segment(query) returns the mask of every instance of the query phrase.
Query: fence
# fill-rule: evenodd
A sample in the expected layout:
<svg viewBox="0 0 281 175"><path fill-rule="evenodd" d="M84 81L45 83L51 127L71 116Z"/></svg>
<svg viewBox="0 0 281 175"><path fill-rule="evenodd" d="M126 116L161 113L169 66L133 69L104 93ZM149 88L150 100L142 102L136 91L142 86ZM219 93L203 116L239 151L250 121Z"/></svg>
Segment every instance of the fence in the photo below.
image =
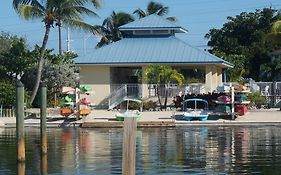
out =
<svg viewBox="0 0 281 175"><path fill-rule="evenodd" d="M14 107L10 108L3 108L2 104L1 106L0 104L0 117L16 117L15 107L14 109ZM26 110L25 115L26 116L27 116L31 114L31 112L27 112Z"/></svg>
<svg viewBox="0 0 281 175"><path fill-rule="evenodd" d="M273 106L278 103L281 99L281 82L252 82L249 84L251 92L260 92L261 94L262 95L266 97L268 103L272 106Z"/></svg>
<svg viewBox="0 0 281 175"><path fill-rule="evenodd" d="M157 96L157 92L159 92L160 97L165 95L164 91L163 93L164 88L166 88L166 92L168 97L173 97L178 95L195 94L201 94L205 93L205 84L201 83L193 83L188 85L185 84L181 86L178 86L178 84L171 84L167 85L159 84L161 85L154 84L150 84L148 85L149 93L149 97L153 97Z"/></svg>
<svg viewBox="0 0 281 175"><path fill-rule="evenodd" d="M0 117L15 117L16 116L15 113L15 109L14 108L10 108L6 109L5 107L5 110L1 104L0 109Z"/></svg>

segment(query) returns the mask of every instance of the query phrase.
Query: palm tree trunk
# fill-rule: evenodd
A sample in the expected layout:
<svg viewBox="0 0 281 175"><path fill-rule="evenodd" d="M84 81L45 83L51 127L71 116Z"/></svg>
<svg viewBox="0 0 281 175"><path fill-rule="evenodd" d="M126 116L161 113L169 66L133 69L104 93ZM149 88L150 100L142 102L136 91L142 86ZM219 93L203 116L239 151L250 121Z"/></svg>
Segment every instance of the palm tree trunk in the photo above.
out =
<svg viewBox="0 0 281 175"><path fill-rule="evenodd" d="M163 108L166 110L167 106L168 96L167 88L165 84L165 92L164 90L165 94L165 99Z"/></svg>
<svg viewBox="0 0 281 175"><path fill-rule="evenodd" d="M62 42L61 29L61 24L59 20L58 24L58 28L59 38L59 55L62 55Z"/></svg>
<svg viewBox="0 0 281 175"><path fill-rule="evenodd" d="M161 87L159 86L162 86L157 84L157 95L159 104L160 106L161 111L162 110L162 106L161 97L160 96L162 95L160 91L161 91ZM159 89L159 87L160 87L160 88Z"/></svg>
<svg viewBox="0 0 281 175"><path fill-rule="evenodd" d="M50 25L46 25L46 28L44 37L42 45L40 52L40 55L38 61L38 67L37 71L35 84L33 89L30 101L30 104L32 104L34 100L38 90L41 78L42 72L44 61L44 54L46 50L46 47L48 39L51 26Z"/></svg>

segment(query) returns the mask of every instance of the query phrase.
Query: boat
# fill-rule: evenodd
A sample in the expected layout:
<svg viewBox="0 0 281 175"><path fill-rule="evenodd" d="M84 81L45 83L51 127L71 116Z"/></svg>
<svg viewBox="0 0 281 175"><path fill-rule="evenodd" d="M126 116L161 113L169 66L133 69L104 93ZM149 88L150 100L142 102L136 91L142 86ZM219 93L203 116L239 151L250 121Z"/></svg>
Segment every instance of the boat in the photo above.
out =
<svg viewBox="0 0 281 175"><path fill-rule="evenodd" d="M143 104L141 99L135 98L124 98L121 103L126 102L126 110L121 112L117 112L115 116L116 116L116 120L119 121L124 121L124 118L127 117L137 117L137 120L140 120ZM141 110L130 110L129 107L130 102L135 102L141 104L140 109Z"/></svg>
<svg viewBox="0 0 281 175"><path fill-rule="evenodd" d="M208 110L208 102L206 100L198 98L191 98L193 99L188 99L184 101L183 102L183 107L184 111L183 118L185 120L192 121L190 120L196 119L202 121L203 121L207 120L209 115ZM204 109L198 109L197 107L197 103L199 102L203 102L205 107ZM187 103L191 103L194 102L194 109L192 108L187 108Z"/></svg>

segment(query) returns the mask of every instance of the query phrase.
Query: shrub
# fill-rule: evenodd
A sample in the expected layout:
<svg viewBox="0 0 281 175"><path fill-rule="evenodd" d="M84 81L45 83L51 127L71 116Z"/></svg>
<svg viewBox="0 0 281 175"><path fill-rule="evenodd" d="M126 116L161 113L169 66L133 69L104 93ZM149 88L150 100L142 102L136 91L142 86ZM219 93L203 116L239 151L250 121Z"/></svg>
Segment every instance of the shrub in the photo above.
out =
<svg viewBox="0 0 281 175"><path fill-rule="evenodd" d="M251 105L254 106L260 106L266 103L266 97L262 96L259 92L255 92L250 94L249 95L248 97L251 102Z"/></svg>
<svg viewBox="0 0 281 175"><path fill-rule="evenodd" d="M16 84L12 82L6 81L0 81L0 105L3 105L3 108L12 108L10 107L15 106L16 100ZM26 107L30 107L29 101L30 97L29 92L25 91L25 99Z"/></svg>
<svg viewBox="0 0 281 175"><path fill-rule="evenodd" d="M151 100L150 101L144 102L143 107L144 110L152 110L150 109L155 110L156 106L157 108L157 103Z"/></svg>
<svg viewBox="0 0 281 175"><path fill-rule="evenodd" d="M0 105L3 105L4 108L9 108L15 105L16 97L16 89L15 84L7 81L0 81Z"/></svg>

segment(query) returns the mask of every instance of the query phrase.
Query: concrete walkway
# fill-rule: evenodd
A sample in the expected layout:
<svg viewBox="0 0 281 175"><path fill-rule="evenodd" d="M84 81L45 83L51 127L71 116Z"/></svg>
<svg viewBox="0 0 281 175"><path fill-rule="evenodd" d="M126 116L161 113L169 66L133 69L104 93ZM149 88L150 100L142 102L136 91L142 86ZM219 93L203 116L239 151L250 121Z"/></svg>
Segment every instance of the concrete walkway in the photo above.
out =
<svg viewBox="0 0 281 175"><path fill-rule="evenodd" d="M172 111L146 111L142 113L141 119L138 123L139 126L171 126L194 125L239 125L244 124L248 125L265 124L281 124L281 110L277 109L264 109L252 110L247 114L243 116L240 116L234 120L225 119L216 117L211 117L206 121L188 121L180 120L180 116L184 113L179 111L174 112ZM115 121L115 115L117 111L97 110L93 110L89 116L83 117L76 122L75 117L66 118L62 116L55 114L48 117L47 124L48 127L71 127L75 126L94 127L122 127L122 122ZM0 127L16 127L16 117L4 117L0 119ZM34 127L40 127L40 121L39 117L33 116L35 117L27 117L25 120L25 126Z"/></svg>

